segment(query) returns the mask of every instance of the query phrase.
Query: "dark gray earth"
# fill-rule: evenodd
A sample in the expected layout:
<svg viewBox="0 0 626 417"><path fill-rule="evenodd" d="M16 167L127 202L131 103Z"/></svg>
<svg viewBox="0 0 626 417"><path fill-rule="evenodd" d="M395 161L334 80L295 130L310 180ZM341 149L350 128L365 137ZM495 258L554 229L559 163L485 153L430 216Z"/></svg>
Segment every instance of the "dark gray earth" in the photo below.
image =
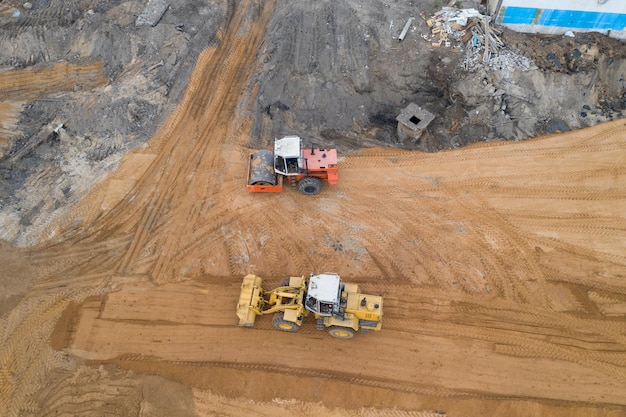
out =
<svg viewBox="0 0 626 417"><path fill-rule="evenodd" d="M475 142L501 140L523 140L543 134L584 127L623 116L626 105L626 49L624 43L598 34L578 34L574 37L526 35L495 27L510 52L531 60L530 69L510 64L498 69L487 67L463 69L467 46L454 41L450 47L433 48L429 39L430 31L420 13L428 18L447 4L441 1L279 0L257 59L259 67L249 85L258 89L252 112L251 148L266 148L276 135L297 134L309 142L334 147L345 153L372 146L398 147L428 152L461 147ZM45 226L83 195L118 164L123 154L147 141L180 100L199 53L207 47L220 45L219 31L228 25L236 1L194 0L173 1L156 26L135 26L136 19L148 1L34 0L27 8L22 1L0 0L0 71L31 67L44 67L59 62L82 64L102 61L107 82L102 86L55 93L26 100L16 130L9 135L10 145L0 160L0 238L18 246L30 246L41 240ZM419 140L400 140L396 133L396 116L412 101L436 116ZM408 17L416 17L404 41L397 39ZM50 134L51 128L63 124L60 134Z"/></svg>

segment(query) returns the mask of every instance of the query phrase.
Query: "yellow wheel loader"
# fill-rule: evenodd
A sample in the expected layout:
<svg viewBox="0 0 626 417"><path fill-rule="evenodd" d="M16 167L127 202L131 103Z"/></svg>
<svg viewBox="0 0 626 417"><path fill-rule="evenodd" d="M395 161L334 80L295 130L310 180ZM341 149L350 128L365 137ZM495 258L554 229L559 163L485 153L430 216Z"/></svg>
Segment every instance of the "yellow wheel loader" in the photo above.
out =
<svg viewBox="0 0 626 417"><path fill-rule="evenodd" d="M251 274L244 276L237 308L240 326L252 327L257 316L262 315L274 314L273 324L276 329L291 332L298 330L306 316L312 315L316 320L318 330L327 330L331 336L344 339L352 338L357 331L365 333L371 330L380 330L382 323L382 306L383 301L381 296L363 294L359 292L358 284L348 284L342 282L339 275L333 273L311 274L307 280L304 276L288 278L282 281L278 287L270 291L263 291L261 277Z"/></svg>

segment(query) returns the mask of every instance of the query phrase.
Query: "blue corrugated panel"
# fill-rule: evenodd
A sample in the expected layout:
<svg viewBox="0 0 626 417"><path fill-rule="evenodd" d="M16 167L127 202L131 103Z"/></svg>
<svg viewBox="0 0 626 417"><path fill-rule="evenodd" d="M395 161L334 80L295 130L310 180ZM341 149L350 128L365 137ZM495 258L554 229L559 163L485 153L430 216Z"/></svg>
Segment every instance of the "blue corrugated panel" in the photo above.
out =
<svg viewBox="0 0 626 417"><path fill-rule="evenodd" d="M584 11L560 10L543 9L538 23L545 26L552 26L576 28L587 29L604 29L623 30L626 26L626 15L614 13L604 13Z"/></svg>
<svg viewBox="0 0 626 417"><path fill-rule="evenodd" d="M605 13L585 11L545 9L514 7L506 7L501 22L503 24L537 24L545 26L550 26L585 29L600 29L604 30L609 29L621 31L626 29L626 15L617 13Z"/></svg>
<svg viewBox="0 0 626 417"><path fill-rule="evenodd" d="M535 16L539 9L535 8L527 8L510 6L505 8L504 12L505 13L501 15L503 24L532 24Z"/></svg>

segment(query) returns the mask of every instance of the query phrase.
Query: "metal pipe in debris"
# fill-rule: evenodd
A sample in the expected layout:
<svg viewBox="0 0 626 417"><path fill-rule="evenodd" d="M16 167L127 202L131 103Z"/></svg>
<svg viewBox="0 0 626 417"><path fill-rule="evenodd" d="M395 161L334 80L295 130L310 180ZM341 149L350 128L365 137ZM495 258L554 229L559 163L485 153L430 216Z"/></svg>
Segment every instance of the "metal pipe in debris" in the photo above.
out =
<svg viewBox="0 0 626 417"><path fill-rule="evenodd" d="M414 19L414 17L410 17L412 18L409 18L404 27L399 37L398 38L399 41L402 41L406 35Z"/></svg>

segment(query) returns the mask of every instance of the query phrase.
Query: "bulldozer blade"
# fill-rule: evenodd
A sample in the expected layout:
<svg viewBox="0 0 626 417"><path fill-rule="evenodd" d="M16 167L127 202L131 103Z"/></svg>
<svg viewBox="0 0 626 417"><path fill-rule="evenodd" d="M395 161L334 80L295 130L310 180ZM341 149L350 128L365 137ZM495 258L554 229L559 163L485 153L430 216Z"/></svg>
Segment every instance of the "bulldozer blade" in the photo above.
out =
<svg viewBox="0 0 626 417"><path fill-rule="evenodd" d="M243 279L239 299L237 306L237 315L239 319L239 326L253 327L256 317L260 312L263 293L261 277L252 274L248 274Z"/></svg>

